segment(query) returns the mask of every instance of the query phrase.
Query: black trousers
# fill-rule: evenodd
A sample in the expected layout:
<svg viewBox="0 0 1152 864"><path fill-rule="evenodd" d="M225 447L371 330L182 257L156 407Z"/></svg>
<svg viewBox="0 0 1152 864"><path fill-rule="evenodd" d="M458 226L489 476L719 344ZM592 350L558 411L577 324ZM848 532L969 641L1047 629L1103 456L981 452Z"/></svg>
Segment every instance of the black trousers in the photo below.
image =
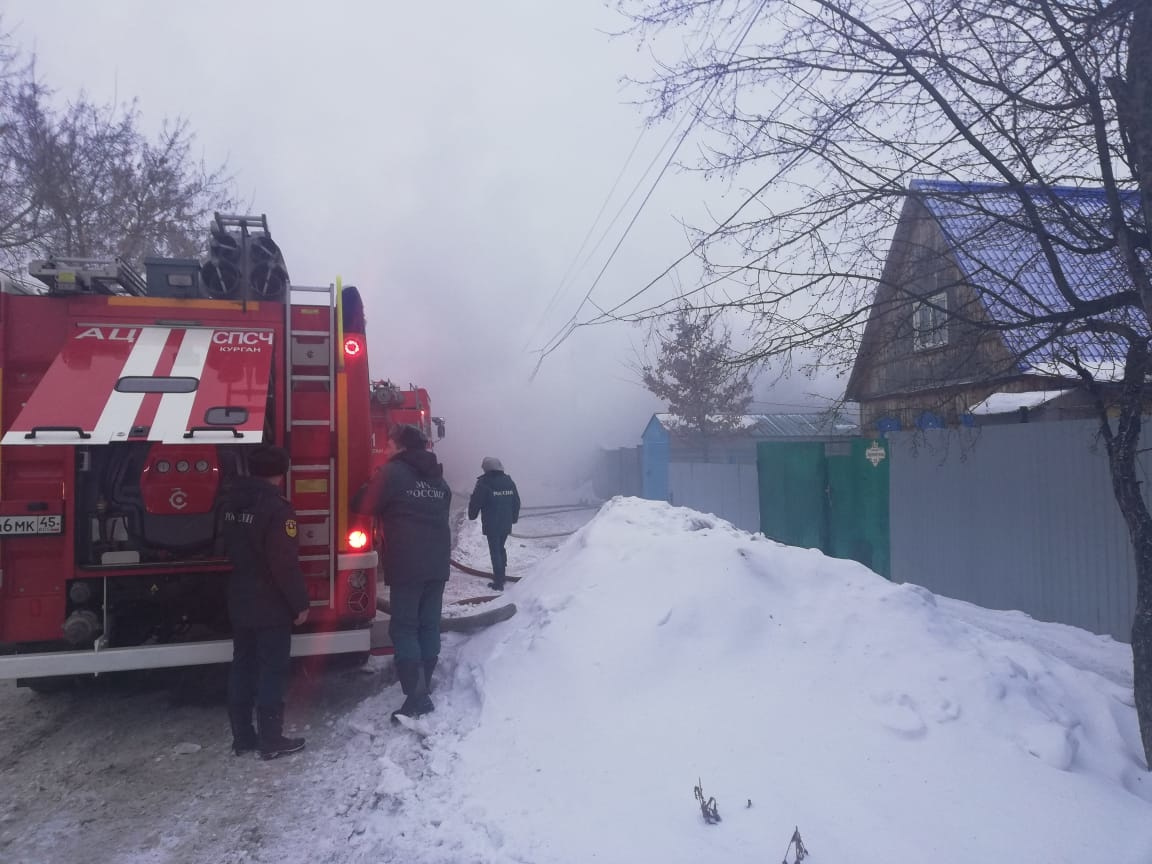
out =
<svg viewBox="0 0 1152 864"><path fill-rule="evenodd" d="M487 538L494 577L499 580L506 579L507 556L505 545L509 534L488 534Z"/></svg>
<svg viewBox="0 0 1152 864"><path fill-rule="evenodd" d="M289 673L291 644L291 623L280 626L257 628L235 628L233 635L234 652L229 681L229 703L240 708L279 708L283 703Z"/></svg>

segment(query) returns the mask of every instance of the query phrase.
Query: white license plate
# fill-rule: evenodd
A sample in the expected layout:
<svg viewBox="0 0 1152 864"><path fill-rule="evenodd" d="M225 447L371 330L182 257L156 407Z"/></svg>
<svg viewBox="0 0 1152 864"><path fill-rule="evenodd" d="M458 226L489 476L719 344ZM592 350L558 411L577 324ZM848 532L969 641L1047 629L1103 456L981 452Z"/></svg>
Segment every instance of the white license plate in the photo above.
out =
<svg viewBox="0 0 1152 864"><path fill-rule="evenodd" d="M62 533L62 515L0 516L0 536L50 534L57 534Z"/></svg>

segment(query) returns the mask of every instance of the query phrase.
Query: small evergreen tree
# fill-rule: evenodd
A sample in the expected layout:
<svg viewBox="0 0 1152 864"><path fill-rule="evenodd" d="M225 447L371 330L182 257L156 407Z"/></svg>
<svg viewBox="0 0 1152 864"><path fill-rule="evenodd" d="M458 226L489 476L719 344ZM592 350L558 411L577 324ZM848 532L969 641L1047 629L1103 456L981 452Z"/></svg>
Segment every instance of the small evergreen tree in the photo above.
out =
<svg viewBox="0 0 1152 864"><path fill-rule="evenodd" d="M666 328L653 330L653 335L659 342L658 354L654 362L647 362L641 367L643 383L648 390L668 403L668 409L686 428L703 436L737 428L752 398L749 367L735 364L728 346L730 332L720 321L718 312L693 308L683 303L671 318Z"/></svg>

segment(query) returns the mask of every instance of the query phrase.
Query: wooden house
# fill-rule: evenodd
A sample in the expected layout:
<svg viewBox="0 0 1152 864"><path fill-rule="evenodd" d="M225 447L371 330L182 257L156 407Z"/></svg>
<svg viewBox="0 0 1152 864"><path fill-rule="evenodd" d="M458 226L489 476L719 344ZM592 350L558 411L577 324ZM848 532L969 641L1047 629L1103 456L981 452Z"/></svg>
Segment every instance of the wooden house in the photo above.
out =
<svg viewBox="0 0 1152 864"><path fill-rule="evenodd" d="M910 185L888 253L846 392L847 400L859 402L864 433L988 422L1092 417L1094 403L1065 359L1072 355L1091 367L1097 381L1115 379L1122 366L1122 346L1088 334L1055 338L1053 327L1037 324L1037 317L1068 308L1033 232L1024 229L1019 195L1006 186L916 180ZM1061 269L1069 276L1077 296L1089 299L1122 290L1130 281L1117 252L1095 250L1087 255L1074 250L1090 246L1092 226L1101 224L1105 202L1102 190L1058 187L1029 192L1053 234L1069 240L1060 250ZM1137 314L1131 323L1146 332L1148 324ZM1130 310L1111 310L1110 316L1132 315Z"/></svg>

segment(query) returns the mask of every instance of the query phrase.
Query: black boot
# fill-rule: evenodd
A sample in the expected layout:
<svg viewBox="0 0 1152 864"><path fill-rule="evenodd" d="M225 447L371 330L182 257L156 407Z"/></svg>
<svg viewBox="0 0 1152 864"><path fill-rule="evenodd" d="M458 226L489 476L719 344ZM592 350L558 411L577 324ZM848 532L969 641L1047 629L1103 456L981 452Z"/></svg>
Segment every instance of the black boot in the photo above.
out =
<svg viewBox="0 0 1152 864"><path fill-rule="evenodd" d="M430 658L424 658L423 662L424 676L425 688L430 695L433 691L433 673L437 665L438 659L438 655Z"/></svg>
<svg viewBox="0 0 1152 864"><path fill-rule="evenodd" d="M258 742L257 734L252 721L252 707L248 705L229 704L228 709L232 735L232 749L234 754L238 756L257 750Z"/></svg>
<svg viewBox="0 0 1152 864"><path fill-rule="evenodd" d="M257 712L258 733L260 757L265 760L270 760L286 754L297 752L303 749L305 745L305 738L286 738L282 735L284 710L282 705L270 707L258 707Z"/></svg>
<svg viewBox="0 0 1152 864"><path fill-rule="evenodd" d="M408 717L413 717L428 713L435 709L429 697L423 674L422 662L418 660L405 659L397 658L395 662L398 678L406 698L400 709L393 712L393 722L399 722L395 715L402 715Z"/></svg>
<svg viewBox="0 0 1152 864"><path fill-rule="evenodd" d="M498 577L488 584L488 587L494 590L502 592L504 589L504 578Z"/></svg>

